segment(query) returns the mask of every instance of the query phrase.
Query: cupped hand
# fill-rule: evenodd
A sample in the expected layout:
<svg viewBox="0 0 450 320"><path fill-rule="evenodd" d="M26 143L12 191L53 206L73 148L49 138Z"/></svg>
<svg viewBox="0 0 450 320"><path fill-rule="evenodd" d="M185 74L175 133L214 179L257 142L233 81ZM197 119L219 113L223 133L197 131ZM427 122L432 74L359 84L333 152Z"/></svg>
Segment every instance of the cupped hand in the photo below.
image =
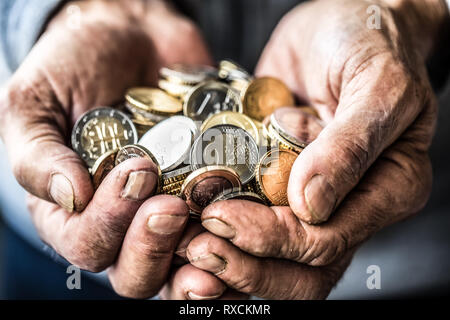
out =
<svg viewBox="0 0 450 320"><path fill-rule="evenodd" d="M300 154L293 167L288 187L289 207L268 207L247 201L231 200L216 203L206 208L202 214L202 224L210 232L199 235L190 242L186 254L193 265L215 275L232 288L245 293L273 299L325 298L347 267L356 248L380 229L420 211L427 201L431 188L431 166L428 153L436 121L436 106L425 68L425 61L433 46L438 22L445 7L432 7L436 2L409 1L407 17L404 11L404 1L395 1L396 6L388 7L388 1L344 1L316 1L299 6L284 18L275 31L262 56L257 69L258 75L270 75L283 78L302 101L314 107L326 124L319 137ZM382 30L367 29L368 5L377 5L381 13ZM431 22L420 33L414 33L405 17ZM428 41L421 41L420 37L425 35ZM435 10L421 11L428 6Z"/></svg>
<svg viewBox="0 0 450 320"><path fill-rule="evenodd" d="M157 179L157 171L154 163L141 159L126 161L111 172L95 193L85 164L69 146L71 128L82 113L94 107L113 104L121 100L127 88L139 85L155 85L159 68L170 63L207 64L211 61L202 38L193 24L177 13L163 1L114 1L96 0L69 3L81 8L81 23L78 29L68 23L65 8L53 18L39 40L21 66L14 74L0 98L0 131L15 175L20 184L31 194L29 205L33 220L42 238L70 262L90 271L98 272L112 265L109 274L114 288L120 294L131 297L150 297L159 291L168 274L173 252L177 246L188 216L186 205L178 198L159 196L146 201L154 193Z"/></svg>
<svg viewBox="0 0 450 320"><path fill-rule="evenodd" d="M367 1L349 0L333 1L321 0L300 5L284 17L277 27L263 53L257 69L258 75L273 75L283 78L300 99L315 108L327 125L320 136L301 153L294 165L290 178L288 191L289 203L294 213L303 221L314 224L326 221L355 187L380 156L388 157L397 163L401 157L396 176L406 163L429 169L428 150L433 133L436 116L436 104L424 63L430 54L437 36L439 24L447 12L441 1ZM424 204L430 191L430 170L421 169L419 174L414 174L411 185L401 191L415 195L417 187L422 189L417 195L414 211L418 211ZM378 8L381 29L372 28L373 8ZM394 221L400 217L397 211L384 218ZM378 164L378 172L382 175L385 166ZM401 215L408 216L408 210Z"/></svg>

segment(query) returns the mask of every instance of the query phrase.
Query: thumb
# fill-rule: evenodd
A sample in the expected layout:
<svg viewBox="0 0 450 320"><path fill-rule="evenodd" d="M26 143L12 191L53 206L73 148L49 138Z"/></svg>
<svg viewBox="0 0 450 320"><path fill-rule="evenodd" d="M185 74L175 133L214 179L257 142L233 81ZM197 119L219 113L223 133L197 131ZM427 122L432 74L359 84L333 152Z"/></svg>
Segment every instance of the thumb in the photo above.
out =
<svg viewBox="0 0 450 320"><path fill-rule="evenodd" d="M14 174L19 183L30 193L40 198L57 204L68 211L82 211L86 206L94 193L89 174L83 162L76 153L66 146L65 142L64 133L68 131L68 118L50 90L45 90L45 81L32 90L19 86L12 86L0 93L0 109L2 110L0 118L0 133L5 145Z"/></svg>
<svg viewBox="0 0 450 320"><path fill-rule="evenodd" d="M293 166L288 185L288 192L289 204L296 215L303 221L314 224L326 221L334 210L345 197L358 183L367 170L384 150L394 142L414 120L419 113L426 98L415 83L407 80L406 76L392 66L389 70L383 69L382 74L373 74L373 78L368 75L355 82L360 84L364 80L365 88L357 90L348 88L342 92L334 119L325 127L316 140L309 145L299 156Z"/></svg>

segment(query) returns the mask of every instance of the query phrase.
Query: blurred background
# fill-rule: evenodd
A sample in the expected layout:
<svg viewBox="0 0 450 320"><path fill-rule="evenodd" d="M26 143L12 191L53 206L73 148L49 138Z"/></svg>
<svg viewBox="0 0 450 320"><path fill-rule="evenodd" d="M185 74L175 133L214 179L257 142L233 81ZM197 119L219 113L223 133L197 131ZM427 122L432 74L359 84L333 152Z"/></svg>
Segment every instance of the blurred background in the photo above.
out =
<svg viewBox="0 0 450 320"><path fill-rule="evenodd" d="M450 291L450 139L450 83L448 82L439 95L440 110L438 129L431 149L434 177L433 190L429 203L419 215L390 227L377 234L359 249L344 276L330 295L329 299L379 299L402 298L431 298L447 295ZM66 262L55 254L39 240L29 219L24 200L24 192L11 174L3 146L0 142L0 210L3 214L0 220L0 299L39 299L118 298L111 290L103 275L83 274L81 290L68 290L66 286ZM300 1L276 0L223 1L219 0L193 1L178 1L181 10L195 19L203 30L217 60L228 58L235 60L249 70L253 69L263 48L276 24L282 15ZM372 265L380 266L381 274L381 289L368 290L366 283L368 277L367 268ZM4 84L9 75L2 66L3 62L0 58L0 86Z"/></svg>

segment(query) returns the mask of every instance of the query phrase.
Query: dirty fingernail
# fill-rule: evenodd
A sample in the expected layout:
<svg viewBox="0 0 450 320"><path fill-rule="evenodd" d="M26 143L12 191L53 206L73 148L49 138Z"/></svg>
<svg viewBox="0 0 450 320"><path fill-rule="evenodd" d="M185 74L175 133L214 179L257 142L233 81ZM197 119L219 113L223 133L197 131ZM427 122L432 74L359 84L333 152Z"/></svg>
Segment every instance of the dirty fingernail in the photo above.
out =
<svg viewBox="0 0 450 320"><path fill-rule="evenodd" d="M143 200L147 198L152 195L156 186L157 179L156 175L152 172L144 171L136 171L130 173L126 184L122 192L122 197L131 200Z"/></svg>
<svg viewBox="0 0 450 320"><path fill-rule="evenodd" d="M219 274L223 272L226 268L226 264L225 260L218 256L214 254L209 254L205 256L197 257L193 258L190 260L191 264L198 268L211 272L215 274Z"/></svg>
<svg viewBox="0 0 450 320"><path fill-rule="evenodd" d="M332 212L335 206L337 200L335 192L331 185L328 182L325 176L318 174L311 178L304 191L305 197L307 204L309 210L312 217L312 223L317 223L321 222L326 221Z"/></svg>
<svg viewBox="0 0 450 320"><path fill-rule="evenodd" d="M190 300L212 300L216 299L220 297L220 293L219 295L209 296L204 296L198 295L192 292L188 292L188 296Z"/></svg>
<svg viewBox="0 0 450 320"><path fill-rule="evenodd" d="M219 220L215 218L210 218L212 219L207 219L202 222L202 225L209 231L213 233L218 236L228 239L231 239L235 237L236 233L234 229L229 225L220 220Z"/></svg>
<svg viewBox="0 0 450 320"><path fill-rule="evenodd" d="M54 201L64 209L72 213L74 209L74 194L73 187L71 183L68 178L67 178L62 174L54 174L51 179L49 191L50 195Z"/></svg>
<svg viewBox="0 0 450 320"><path fill-rule="evenodd" d="M148 221L148 226L151 231L161 234L172 234L178 232L184 224L186 220L187 216L167 215L152 215Z"/></svg>

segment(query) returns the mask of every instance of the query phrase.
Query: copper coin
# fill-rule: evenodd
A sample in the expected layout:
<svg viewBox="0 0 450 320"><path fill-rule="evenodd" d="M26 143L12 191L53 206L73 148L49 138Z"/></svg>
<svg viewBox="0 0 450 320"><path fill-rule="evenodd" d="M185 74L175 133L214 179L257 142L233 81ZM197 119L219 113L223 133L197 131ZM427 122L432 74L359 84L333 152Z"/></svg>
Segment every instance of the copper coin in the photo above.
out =
<svg viewBox="0 0 450 320"><path fill-rule="evenodd" d="M116 150L112 150L107 152L98 158L91 170L93 180L94 190L96 190L107 175L112 171L115 166L115 161L117 152Z"/></svg>
<svg viewBox="0 0 450 320"><path fill-rule="evenodd" d="M262 157L257 169L257 179L256 181L259 188L267 199L275 206L285 206L289 205L287 195L287 188L291 169L298 155L294 152L289 150L271 150Z"/></svg>
<svg viewBox="0 0 450 320"><path fill-rule="evenodd" d="M263 78L258 78L252 81L246 90L243 100L244 113L257 120L262 121L267 116L273 113L274 110L283 106L289 106L294 104L294 97L289 89L281 80L271 77L261 77Z"/></svg>
<svg viewBox="0 0 450 320"><path fill-rule="evenodd" d="M284 107L275 110L270 119L270 123L277 132L287 140L292 143L303 148L316 139L322 130L323 130L324 124L320 119L296 107Z"/></svg>
<svg viewBox="0 0 450 320"><path fill-rule="evenodd" d="M241 188L241 182L237 173L230 168L222 166L207 166L191 173L186 179L181 188L181 193L183 198L191 210L196 213L200 214L206 206L210 204L215 197L226 189L235 188Z"/></svg>

